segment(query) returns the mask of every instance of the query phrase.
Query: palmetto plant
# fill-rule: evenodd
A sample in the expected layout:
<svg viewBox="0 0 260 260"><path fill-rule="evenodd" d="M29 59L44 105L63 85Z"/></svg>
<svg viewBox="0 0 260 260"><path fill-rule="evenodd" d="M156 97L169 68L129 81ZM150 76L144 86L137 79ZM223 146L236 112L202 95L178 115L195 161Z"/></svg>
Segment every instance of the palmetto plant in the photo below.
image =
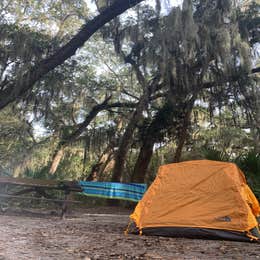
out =
<svg viewBox="0 0 260 260"><path fill-rule="evenodd" d="M203 157L209 160L222 161L230 161L230 157L229 156L226 152L217 150L216 148L212 147L203 147L201 150Z"/></svg>
<svg viewBox="0 0 260 260"><path fill-rule="evenodd" d="M237 157L234 161L241 169L246 175L248 182L254 191L258 198L260 198L260 154L252 150L248 152L244 153Z"/></svg>
<svg viewBox="0 0 260 260"><path fill-rule="evenodd" d="M213 147L203 147L202 150L203 157L210 160L221 161L228 161L236 163L246 176L248 182L250 186L254 192L257 197L260 198L260 154L253 150L246 152L243 153L232 159L231 156L224 152L220 151Z"/></svg>

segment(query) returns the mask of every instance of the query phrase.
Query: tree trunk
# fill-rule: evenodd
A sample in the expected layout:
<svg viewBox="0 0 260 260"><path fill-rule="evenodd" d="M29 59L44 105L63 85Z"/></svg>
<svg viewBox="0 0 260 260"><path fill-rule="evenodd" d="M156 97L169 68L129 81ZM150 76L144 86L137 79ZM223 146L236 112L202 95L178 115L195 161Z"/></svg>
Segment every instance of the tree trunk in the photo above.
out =
<svg viewBox="0 0 260 260"><path fill-rule="evenodd" d="M104 177L103 174L107 169L108 165L109 167L110 162L112 162L114 153L111 149L111 151L107 153L105 157L102 158L102 163L99 169L98 174L99 179L101 182Z"/></svg>
<svg viewBox="0 0 260 260"><path fill-rule="evenodd" d="M86 179L88 181L99 181L101 180L101 176L102 174L105 170L107 166L111 160L113 156L113 149L110 147L108 147L105 151L100 157L97 163L95 163L92 167L91 172L89 175Z"/></svg>
<svg viewBox="0 0 260 260"><path fill-rule="evenodd" d="M64 153L64 148L61 148L57 150L56 151L53 157L50 169L49 168L49 173L53 175L56 171L63 157Z"/></svg>
<svg viewBox="0 0 260 260"><path fill-rule="evenodd" d="M136 118L132 118L132 119L128 125L122 138L118 149L116 153L115 160L115 164L112 176L112 181L115 182L120 182L121 180L124 169L125 162L128 151L132 143L133 138L133 134L136 127L135 124L136 126L137 119Z"/></svg>
<svg viewBox="0 0 260 260"><path fill-rule="evenodd" d="M181 160L182 151L185 143L187 139L187 134L188 126L186 126L182 128L183 132L181 134L178 138L178 143L175 153L174 158L174 162L180 162Z"/></svg>
<svg viewBox="0 0 260 260"><path fill-rule="evenodd" d="M137 124L140 120L142 118L142 114L147 102L147 93L145 93L141 98L133 115L128 125L127 126L119 145L118 151L116 153L115 160L115 164L112 176L112 181L116 182L120 182L121 180L124 169L125 162L128 151L129 150L133 140L133 135L136 128Z"/></svg>
<svg viewBox="0 0 260 260"><path fill-rule="evenodd" d="M182 151L186 141L187 141L188 136L188 132L190 124L190 120L191 114L195 100L197 96L197 93L195 93L189 103L187 105L185 110L184 108L185 113L183 121L183 124L178 136L177 147L174 158L174 162L180 162L181 160Z"/></svg>
<svg viewBox="0 0 260 260"><path fill-rule="evenodd" d="M145 141L140 149L139 155L135 165L133 174L131 178L131 182L140 183L144 183L145 178L149 164L151 160L153 154L153 150L154 142L150 140L150 137L148 141L148 139L146 140Z"/></svg>
<svg viewBox="0 0 260 260"><path fill-rule="evenodd" d="M28 91L31 90L35 83L39 80L49 72L65 62L68 59L75 54L78 49L83 46L86 41L98 30L107 23L130 8L134 7L134 6L143 1L144 0L116 0L112 5L107 8L101 13L85 24L82 28L69 42L59 49L52 56L45 59L33 66L29 71L25 72L23 76L16 82L7 82L4 87L5 88L0 89L0 109L1 109L22 96Z"/></svg>

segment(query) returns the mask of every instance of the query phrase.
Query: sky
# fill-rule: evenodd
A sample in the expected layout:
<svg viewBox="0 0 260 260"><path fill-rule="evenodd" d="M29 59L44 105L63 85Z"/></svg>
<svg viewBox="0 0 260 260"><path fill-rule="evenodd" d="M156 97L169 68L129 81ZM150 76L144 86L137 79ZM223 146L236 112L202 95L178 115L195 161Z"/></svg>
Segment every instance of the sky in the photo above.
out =
<svg viewBox="0 0 260 260"><path fill-rule="evenodd" d="M161 0L161 2L167 2L165 3L169 2L172 6L177 6L182 4L183 0ZM94 1L89 0L85 0L85 1L89 6L92 10L96 10L96 8L94 2ZM155 5L155 0L146 0L143 2L153 5Z"/></svg>

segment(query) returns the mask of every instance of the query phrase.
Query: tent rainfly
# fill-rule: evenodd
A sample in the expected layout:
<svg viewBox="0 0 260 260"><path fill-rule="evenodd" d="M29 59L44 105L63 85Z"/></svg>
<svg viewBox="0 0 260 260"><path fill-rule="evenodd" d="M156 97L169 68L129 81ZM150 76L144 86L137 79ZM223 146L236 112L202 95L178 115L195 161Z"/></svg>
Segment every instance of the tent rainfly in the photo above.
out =
<svg viewBox="0 0 260 260"><path fill-rule="evenodd" d="M156 178L137 205L133 213L130 217L135 224L140 234L181 237L197 238L220 239L243 241L260 241L259 225L260 207L257 199L247 184L245 177L241 170L233 163L204 160L197 160L170 164L161 166Z"/></svg>

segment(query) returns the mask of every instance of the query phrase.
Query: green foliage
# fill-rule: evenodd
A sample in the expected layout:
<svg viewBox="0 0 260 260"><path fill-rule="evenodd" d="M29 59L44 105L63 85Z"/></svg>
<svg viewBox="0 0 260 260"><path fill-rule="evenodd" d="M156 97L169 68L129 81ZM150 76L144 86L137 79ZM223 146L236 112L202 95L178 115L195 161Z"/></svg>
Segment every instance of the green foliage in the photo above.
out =
<svg viewBox="0 0 260 260"><path fill-rule="evenodd" d="M229 160L229 156L224 152L223 151L219 151L216 149L212 147L203 147L201 150L201 152L204 158L209 159L207 160L223 161L227 161Z"/></svg>
<svg viewBox="0 0 260 260"><path fill-rule="evenodd" d="M37 29L45 32L49 34L53 34L55 32L61 33L63 30L62 34L74 31L76 26L79 28L80 23L82 23L89 13L87 5L85 1L81 0L70 1L58 0L54 2L50 0L42 1L38 1L30 0L26 1L22 0L16 0L10 1L4 0L0 2L0 21L22 25L26 25L32 27L37 27Z"/></svg>
<svg viewBox="0 0 260 260"><path fill-rule="evenodd" d="M239 28L241 35L242 39L247 39L249 40L251 45L257 44L260 40L260 34L258 29L260 24L260 19L259 15L260 5L259 1L250 1L249 5L247 6L243 6L238 10L237 14L239 18Z"/></svg>
<svg viewBox="0 0 260 260"><path fill-rule="evenodd" d="M246 176L249 185L258 198L260 198L260 154L258 153L253 150L251 150L247 152L243 152L239 155L237 157L233 158L227 154L212 147L208 148L203 147L201 150L202 154L205 159L219 161L228 161L236 163L241 170L243 171Z"/></svg>
<svg viewBox="0 0 260 260"><path fill-rule="evenodd" d="M28 168L24 171L23 175L25 178L40 179L48 179L52 176L49 175L48 168L49 167L45 166L39 169L34 169L33 171L32 167Z"/></svg>
<svg viewBox="0 0 260 260"><path fill-rule="evenodd" d="M252 150L246 153L243 153L234 160L234 161L242 170L246 174L249 184L252 188L255 194L260 198L260 154Z"/></svg>
<svg viewBox="0 0 260 260"><path fill-rule="evenodd" d="M30 149L34 141L31 127L29 123L27 122L25 117L17 111L9 108L1 111L0 114L0 160L1 170L2 174L10 175L17 165L19 165L25 159L26 155L26 151Z"/></svg>
<svg viewBox="0 0 260 260"><path fill-rule="evenodd" d="M64 156L67 160L62 160L58 170L53 177L54 178L62 180L66 179L67 180L76 180L81 179L81 178L83 174L83 149L67 149Z"/></svg>

